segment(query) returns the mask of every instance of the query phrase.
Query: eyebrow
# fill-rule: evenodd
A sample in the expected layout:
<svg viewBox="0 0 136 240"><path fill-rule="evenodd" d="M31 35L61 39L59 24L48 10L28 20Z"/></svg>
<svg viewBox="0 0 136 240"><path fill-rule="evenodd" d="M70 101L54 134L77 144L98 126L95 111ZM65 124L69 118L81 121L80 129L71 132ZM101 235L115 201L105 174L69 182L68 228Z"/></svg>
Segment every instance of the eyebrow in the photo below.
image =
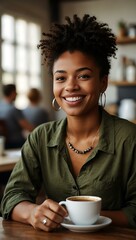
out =
<svg viewBox="0 0 136 240"><path fill-rule="evenodd" d="M83 67L78 69L77 68L76 72L85 71L83 70L88 70L92 72L94 71L90 68L86 67ZM62 70L58 70L54 72L54 74L59 73L66 73L66 71Z"/></svg>

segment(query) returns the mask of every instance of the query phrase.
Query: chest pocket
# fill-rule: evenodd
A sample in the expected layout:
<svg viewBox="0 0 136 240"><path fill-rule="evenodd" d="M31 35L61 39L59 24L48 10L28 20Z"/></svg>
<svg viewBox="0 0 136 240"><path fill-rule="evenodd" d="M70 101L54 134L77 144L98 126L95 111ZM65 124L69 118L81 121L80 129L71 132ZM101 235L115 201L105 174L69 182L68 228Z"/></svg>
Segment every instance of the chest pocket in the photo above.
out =
<svg viewBox="0 0 136 240"><path fill-rule="evenodd" d="M102 209L109 210L117 210L123 207L123 194L122 190L121 185L118 180L111 180L106 179L108 180L94 180L94 181L91 186L91 194L96 196L100 196L102 199Z"/></svg>

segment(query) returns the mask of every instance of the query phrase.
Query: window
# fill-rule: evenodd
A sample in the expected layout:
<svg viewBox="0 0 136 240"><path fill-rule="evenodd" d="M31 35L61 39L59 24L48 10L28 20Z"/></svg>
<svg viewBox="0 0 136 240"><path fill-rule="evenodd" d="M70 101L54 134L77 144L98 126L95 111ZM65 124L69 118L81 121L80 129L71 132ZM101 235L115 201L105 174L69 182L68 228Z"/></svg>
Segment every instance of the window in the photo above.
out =
<svg viewBox="0 0 136 240"><path fill-rule="evenodd" d="M15 17L4 13L1 17L1 66L2 82L3 84L14 83L16 84L17 90L18 95L15 103L18 108L24 108L27 104L27 100L26 93L30 87L34 87L39 88L41 87L41 65L40 54L37 48L38 43L41 35L41 28L39 24L21 19Z"/></svg>

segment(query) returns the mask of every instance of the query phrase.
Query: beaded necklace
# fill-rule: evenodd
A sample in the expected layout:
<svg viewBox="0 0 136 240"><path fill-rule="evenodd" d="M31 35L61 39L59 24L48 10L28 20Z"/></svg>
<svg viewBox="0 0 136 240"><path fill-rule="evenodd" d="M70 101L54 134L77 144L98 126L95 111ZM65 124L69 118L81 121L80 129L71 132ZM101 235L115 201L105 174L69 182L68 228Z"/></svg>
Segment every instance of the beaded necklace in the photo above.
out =
<svg viewBox="0 0 136 240"><path fill-rule="evenodd" d="M68 138L68 144L69 148L75 152L75 153L80 154L85 154L91 151L94 147L93 148L94 143L99 131L99 129L98 129L95 136L94 137L92 144L92 146L90 146L86 149L84 150L80 150L76 149L73 145L69 140Z"/></svg>

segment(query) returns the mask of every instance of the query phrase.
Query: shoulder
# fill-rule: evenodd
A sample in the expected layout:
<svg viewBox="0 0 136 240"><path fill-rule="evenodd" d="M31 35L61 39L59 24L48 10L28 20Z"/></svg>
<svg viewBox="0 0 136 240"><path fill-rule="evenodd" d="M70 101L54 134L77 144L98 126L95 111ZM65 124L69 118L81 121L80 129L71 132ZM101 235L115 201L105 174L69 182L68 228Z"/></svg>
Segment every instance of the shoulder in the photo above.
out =
<svg viewBox="0 0 136 240"><path fill-rule="evenodd" d="M17 114L18 115L24 116L23 115L23 114L22 110L19 109L14 106L12 106L11 111Z"/></svg>
<svg viewBox="0 0 136 240"><path fill-rule="evenodd" d="M106 112L106 120L112 125L110 126L114 128L115 135L119 135L126 138L131 138L135 140L136 142L136 124L133 123L125 119L120 118L117 116L112 115Z"/></svg>
<svg viewBox="0 0 136 240"><path fill-rule="evenodd" d="M134 132L136 135L136 124L133 123L125 119L120 118L116 116L112 116L112 117L114 120L115 125L118 130L120 129L121 130L127 132L127 133L135 131Z"/></svg>
<svg viewBox="0 0 136 240"><path fill-rule="evenodd" d="M37 135L41 134L44 135L42 134L46 135L45 134L51 135L57 132L63 132L63 130L65 127L66 123L66 119L61 119L63 120L51 121L50 121L46 123L44 123L40 125L34 129L33 134L39 134Z"/></svg>

